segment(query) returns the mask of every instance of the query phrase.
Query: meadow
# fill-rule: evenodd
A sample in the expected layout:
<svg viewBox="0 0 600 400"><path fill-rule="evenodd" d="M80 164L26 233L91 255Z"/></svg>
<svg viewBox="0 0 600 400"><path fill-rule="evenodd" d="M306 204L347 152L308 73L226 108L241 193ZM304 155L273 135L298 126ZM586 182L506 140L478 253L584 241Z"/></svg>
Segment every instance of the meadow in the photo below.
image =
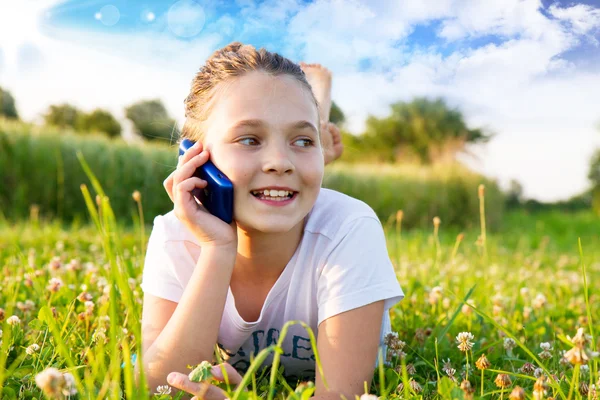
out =
<svg viewBox="0 0 600 400"><path fill-rule="evenodd" d="M447 399L492 398L497 399L598 398L598 339L600 304L596 288L600 273L600 240L597 216L584 212L568 214L549 212L531 215L521 211L506 212L496 232L487 232L484 188L472 194L480 205L480 213L469 216L473 223L463 232L457 226L445 227L443 214L431 221L430 229L403 229L404 210L382 221L387 236L389 253L406 296L391 312L394 335L387 338L388 352L379 356L386 362L374 371L374 379L362 398L440 398ZM29 218L15 224L2 215L0 226L0 314L2 334L0 341L0 384L3 399L64 398L118 399L147 398L162 399L179 398L166 387L138 391L134 384L131 354L140 354L141 278L145 249L151 226L142 225L144 197L136 193L132 214L140 216L132 227L119 224L101 187L92 179L97 197L84 184L80 187L93 223L47 221L32 207ZM315 388L283 380L278 370L249 368L244 387L228 389L232 399L270 398L308 399ZM273 346L257 357L277 349Z"/></svg>

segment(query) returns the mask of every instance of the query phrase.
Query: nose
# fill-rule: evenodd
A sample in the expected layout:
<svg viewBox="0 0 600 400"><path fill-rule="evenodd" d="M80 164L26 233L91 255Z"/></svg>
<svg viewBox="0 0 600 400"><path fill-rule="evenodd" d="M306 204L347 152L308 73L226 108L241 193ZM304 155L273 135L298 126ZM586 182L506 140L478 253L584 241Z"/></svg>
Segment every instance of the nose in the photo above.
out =
<svg viewBox="0 0 600 400"><path fill-rule="evenodd" d="M271 143L267 148L264 155L263 172L274 172L280 174L289 173L295 170L294 164L290 156L290 151L287 147L287 143Z"/></svg>

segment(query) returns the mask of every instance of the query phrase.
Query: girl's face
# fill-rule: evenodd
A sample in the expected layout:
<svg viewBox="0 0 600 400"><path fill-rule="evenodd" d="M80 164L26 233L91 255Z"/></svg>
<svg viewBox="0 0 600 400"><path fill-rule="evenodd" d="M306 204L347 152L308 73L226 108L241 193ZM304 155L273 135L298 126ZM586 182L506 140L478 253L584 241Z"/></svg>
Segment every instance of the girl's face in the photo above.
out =
<svg viewBox="0 0 600 400"><path fill-rule="evenodd" d="M204 137L204 144L210 151L212 161L234 184L234 217L239 227L247 231L256 230L261 232L280 233L287 232L300 223L312 208L320 191L324 172L324 160L318 134L318 112L309 92L291 76L285 75L274 77L256 70L234 80L220 93L209 119ZM286 187L296 192L293 199L283 206L275 206L254 197L253 190L273 187Z"/></svg>

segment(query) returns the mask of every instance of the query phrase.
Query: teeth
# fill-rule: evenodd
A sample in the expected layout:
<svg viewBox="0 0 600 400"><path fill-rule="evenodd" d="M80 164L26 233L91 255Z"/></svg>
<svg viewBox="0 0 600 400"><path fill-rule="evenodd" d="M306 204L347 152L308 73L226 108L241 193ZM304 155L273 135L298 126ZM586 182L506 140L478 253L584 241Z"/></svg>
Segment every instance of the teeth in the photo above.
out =
<svg viewBox="0 0 600 400"><path fill-rule="evenodd" d="M262 191L253 191L252 193L256 195L262 194L263 195L269 197L287 197L293 194L294 193L290 191L280 190L270 190L266 189Z"/></svg>

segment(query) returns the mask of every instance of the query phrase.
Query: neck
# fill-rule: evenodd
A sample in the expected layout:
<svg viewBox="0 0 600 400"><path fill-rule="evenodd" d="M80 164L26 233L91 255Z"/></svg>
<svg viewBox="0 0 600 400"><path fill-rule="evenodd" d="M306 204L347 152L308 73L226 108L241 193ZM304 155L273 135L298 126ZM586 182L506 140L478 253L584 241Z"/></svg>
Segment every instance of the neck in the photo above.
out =
<svg viewBox="0 0 600 400"><path fill-rule="evenodd" d="M283 271L296 250L302 238L306 217L289 231L285 233L267 233L254 231L250 232L243 229L238 226L238 246L236 262L232 278L236 280L239 279L245 282L269 282L274 283Z"/></svg>

